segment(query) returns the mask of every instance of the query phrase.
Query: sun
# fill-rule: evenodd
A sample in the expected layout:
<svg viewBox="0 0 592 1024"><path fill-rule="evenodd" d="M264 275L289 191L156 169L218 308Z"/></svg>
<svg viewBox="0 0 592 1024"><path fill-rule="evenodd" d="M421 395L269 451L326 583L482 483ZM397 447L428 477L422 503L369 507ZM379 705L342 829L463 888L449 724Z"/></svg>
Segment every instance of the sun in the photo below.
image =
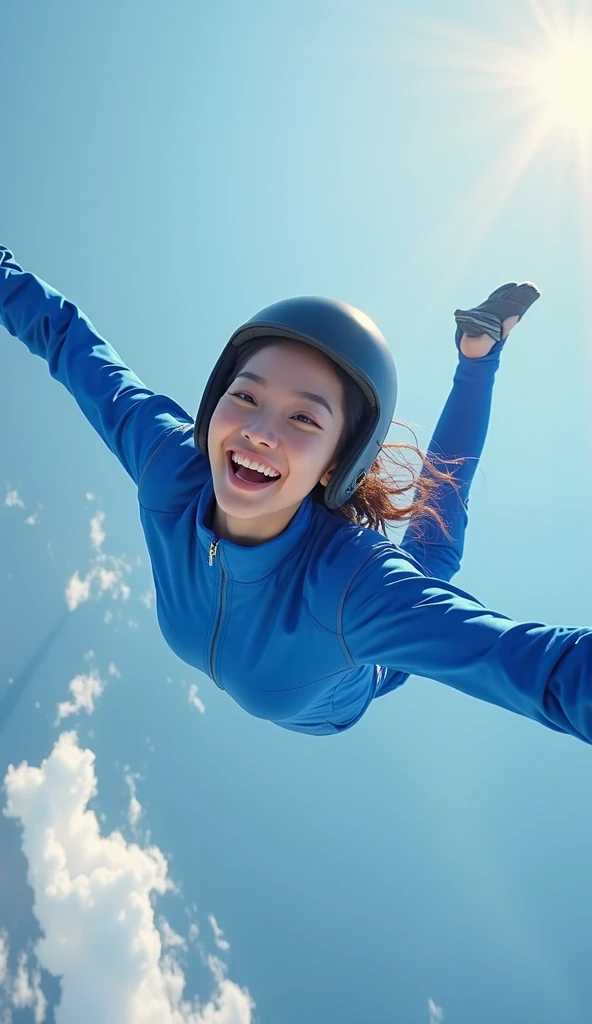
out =
<svg viewBox="0 0 592 1024"><path fill-rule="evenodd" d="M545 187L544 198L533 232L546 231L563 214L566 197L575 206L582 258L588 280L592 279L592 0L525 0L521 3L499 5L500 21L497 31L489 21L486 32L451 17L445 22L414 12L389 16L395 22L392 46L441 90L442 104L457 90L464 96L454 116L458 124L451 136L460 156L465 149L482 154L482 169L455 202L438 217L429 242L436 254L459 238L459 225L465 225L473 241L463 246L463 259L468 263L522 179L531 169Z"/></svg>
<svg viewBox="0 0 592 1024"><path fill-rule="evenodd" d="M575 30L565 30L553 38L546 54L530 58L525 69L525 76L534 101L542 107L542 115L548 129L557 128L574 132L582 136L592 136L592 35Z"/></svg>

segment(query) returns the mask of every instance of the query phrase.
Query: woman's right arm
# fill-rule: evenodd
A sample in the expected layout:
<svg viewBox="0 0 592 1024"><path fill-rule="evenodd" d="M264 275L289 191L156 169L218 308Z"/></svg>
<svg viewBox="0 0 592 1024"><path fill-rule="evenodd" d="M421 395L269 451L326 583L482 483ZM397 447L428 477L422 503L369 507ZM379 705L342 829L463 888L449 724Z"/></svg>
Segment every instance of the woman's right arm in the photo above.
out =
<svg viewBox="0 0 592 1024"><path fill-rule="evenodd" d="M30 352L46 359L50 375L67 388L85 416L137 485L157 449L180 427L192 424L194 419L169 397L150 391L124 363L108 342L100 336L82 311L34 274L22 270L9 250L0 245L0 325L26 345Z"/></svg>

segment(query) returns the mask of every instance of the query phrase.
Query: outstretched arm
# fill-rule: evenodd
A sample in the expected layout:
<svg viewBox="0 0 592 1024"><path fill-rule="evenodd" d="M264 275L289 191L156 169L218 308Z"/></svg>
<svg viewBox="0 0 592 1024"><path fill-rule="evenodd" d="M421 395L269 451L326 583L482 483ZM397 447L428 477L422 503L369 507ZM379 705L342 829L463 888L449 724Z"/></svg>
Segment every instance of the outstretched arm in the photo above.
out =
<svg viewBox="0 0 592 1024"><path fill-rule="evenodd" d="M443 580L426 578L394 548L390 555L383 545L377 545L350 584L344 598L341 620L342 638L353 665L380 665L391 669L397 686L412 674L433 679L476 698L525 716L550 728L592 743L592 628L553 626L534 621L518 622L483 605L470 594Z"/></svg>
<svg viewBox="0 0 592 1024"><path fill-rule="evenodd" d="M477 306L467 310L457 309L454 314L457 325L455 341L460 356L452 389L429 446L428 455L439 470L452 470L458 491L448 483L437 488L431 500L446 523L450 539L434 520L427 521L424 528L420 521L411 520L401 547L415 558L427 574L448 581L459 571L463 552L470 487L483 449L489 422L494 379L502 349L509 333L541 294L531 282L510 282L499 287ZM457 466L447 467L444 460L460 457L464 460Z"/></svg>
<svg viewBox="0 0 592 1024"><path fill-rule="evenodd" d="M0 245L0 325L26 345L30 352L47 360L50 375L64 385L73 396L84 415L139 487L144 472L155 453L175 431L188 432L194 419L169 397L153 392L128 368L108 342L100 336L82 311L41 279L21 268L9 250Z"/></svg>
<svg viewBox="0 0 592 1024"><path fill-rule="evenodd" d="M431 500L445 521L450 534L450 540L434 520L424 519L422 523L411 520L400 546L417 560L428 575L449 581L459 570L464 548L464 541L468 518L467 512L470 489L487 436L495 375L500 362L501 344L496 342L489 354L478 358L469 358L459 350L459 360L453 380L453 386L435 429L427 451L428 457L439 470L452 470L459 492L450 484L442 484L435 491ZM467 460L455 466L446 466L444 459L462 457Z"/></svg>

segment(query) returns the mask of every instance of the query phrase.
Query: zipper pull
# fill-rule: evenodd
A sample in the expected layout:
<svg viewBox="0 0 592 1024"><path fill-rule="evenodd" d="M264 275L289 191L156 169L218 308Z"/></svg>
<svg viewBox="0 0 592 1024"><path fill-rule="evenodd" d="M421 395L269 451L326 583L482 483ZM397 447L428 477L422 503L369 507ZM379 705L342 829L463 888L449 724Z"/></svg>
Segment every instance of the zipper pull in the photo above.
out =
<svg viewBox="0 0 592 1024"><path fill-rule="evenodd" d="M209 550L209 566L213 565L214 558L216 557L219 541L220 540L216 539L210 543Z"/></svg>

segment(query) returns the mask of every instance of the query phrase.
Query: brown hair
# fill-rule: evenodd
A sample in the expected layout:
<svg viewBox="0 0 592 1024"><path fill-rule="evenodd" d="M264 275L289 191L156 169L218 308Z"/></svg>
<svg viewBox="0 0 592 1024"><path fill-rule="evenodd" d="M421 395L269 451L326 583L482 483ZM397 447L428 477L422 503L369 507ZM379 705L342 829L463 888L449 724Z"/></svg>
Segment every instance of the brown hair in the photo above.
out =
<svg viewBox="0 0 592 1024"><path fill-rule="evenodd" d="M367 527L387 535L387 523L400 524L413 519L415 527L425 520L434 520L449 540L451 536L437 507L436 494L445 484L453 487L458 495L458 488L451 472L438 469L431 457L421 452L417 445L396 442L382 444L380 453L372 465L368 474L349 500L341 506L333 510L333 514L356 525ZM340 458L364 424L368 414L366 401L360 388L350 375L331 359L327 358L340 380L344 391L345 427L336 452L336 459ZM403 468L411 475L408 482L398 483L396 477L387 474L383 461L387 449L398 452L407 449L414 452L421 460L422 470L419 475L406 457L401 462L389 453L389 458L397 469ZM255 352L270 344L277 343L279 338L265 337L248 342L241 348L232 378L236 376ZM314 500L324 505L324 487L319 482L313 489L311 495ZM399 505L394 500L408 493L412 488L415 493L407 505ZM462 458L448 459L438 458L439 465L457 465L467 460ZM414 431L402 421L395 419L391 422L407 427L418 442Z"/></svg>

